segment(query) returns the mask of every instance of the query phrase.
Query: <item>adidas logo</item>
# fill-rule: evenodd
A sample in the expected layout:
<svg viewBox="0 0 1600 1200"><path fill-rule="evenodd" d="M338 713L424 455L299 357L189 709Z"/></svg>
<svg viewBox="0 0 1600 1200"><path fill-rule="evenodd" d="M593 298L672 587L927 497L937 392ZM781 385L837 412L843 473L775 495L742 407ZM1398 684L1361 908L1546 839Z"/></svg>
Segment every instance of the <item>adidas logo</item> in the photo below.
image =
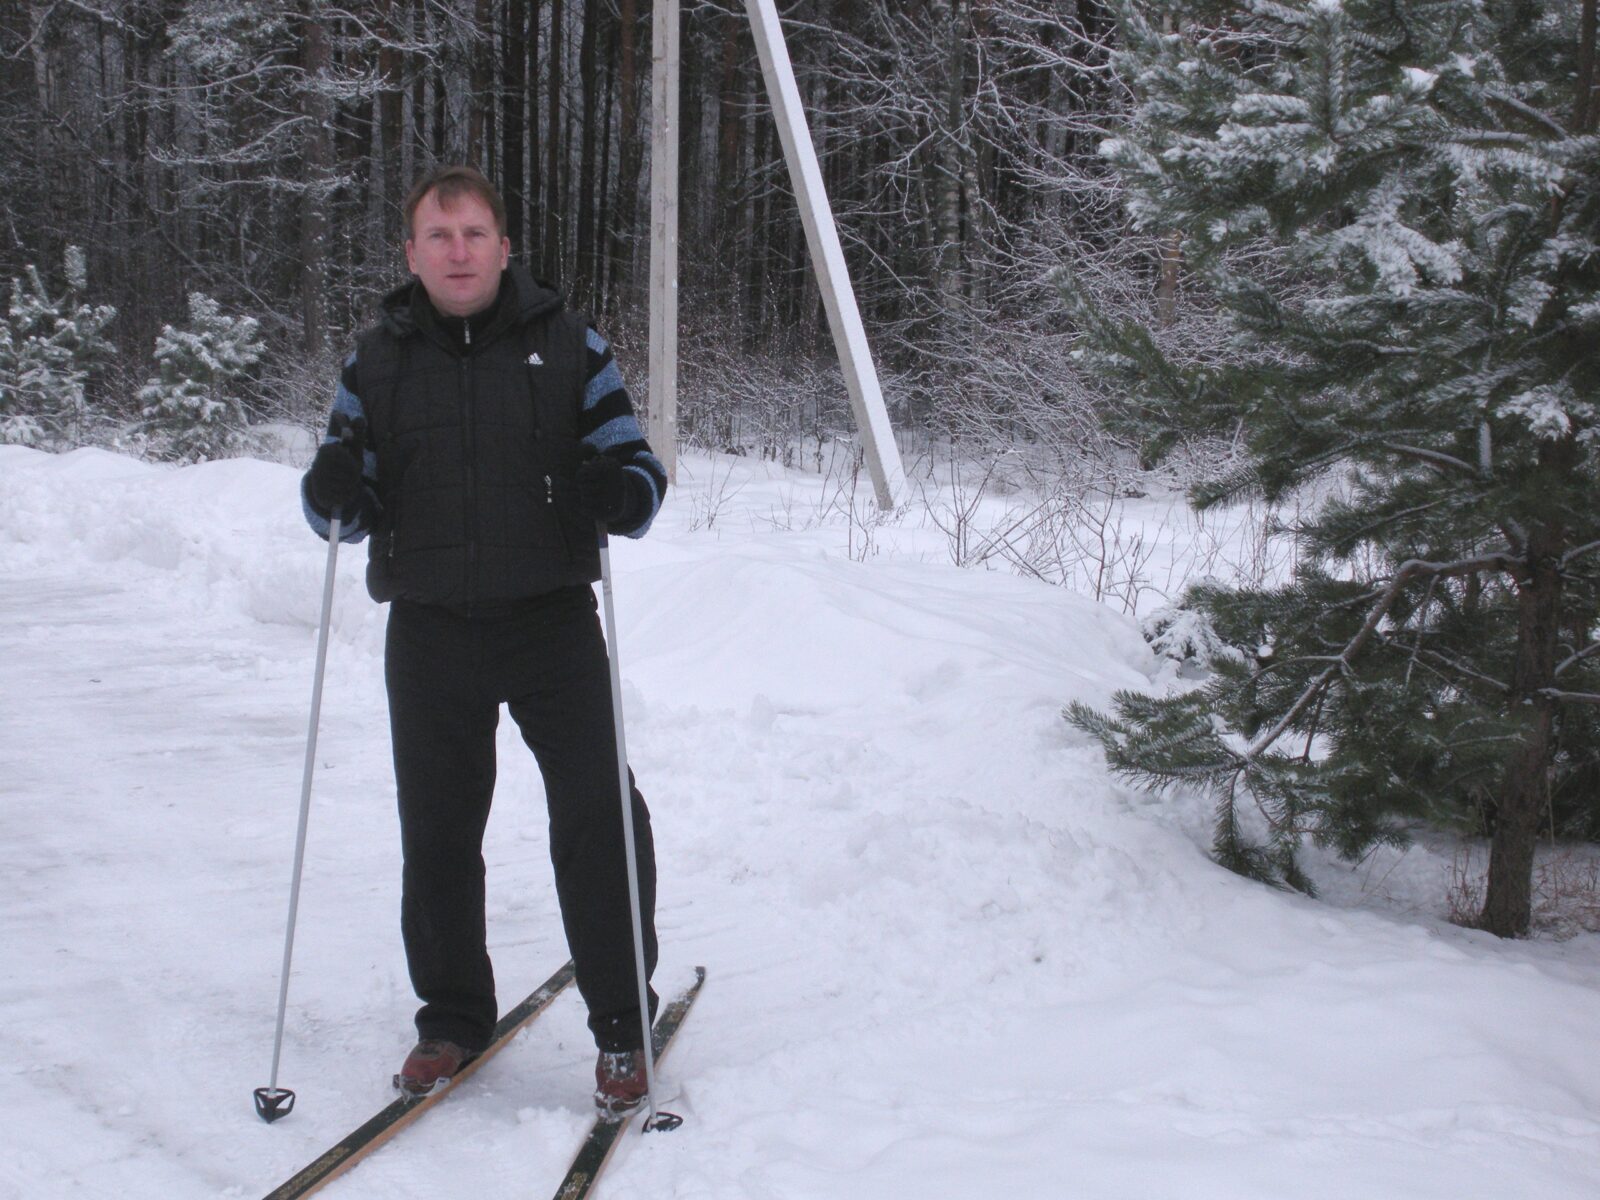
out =
<svg viewBox="0 0 1600 1200"><path fill-rule="evenodd" d="M543 358L536 352L529 355L526 361L529 366L538 366L543 365Z"/></svg>

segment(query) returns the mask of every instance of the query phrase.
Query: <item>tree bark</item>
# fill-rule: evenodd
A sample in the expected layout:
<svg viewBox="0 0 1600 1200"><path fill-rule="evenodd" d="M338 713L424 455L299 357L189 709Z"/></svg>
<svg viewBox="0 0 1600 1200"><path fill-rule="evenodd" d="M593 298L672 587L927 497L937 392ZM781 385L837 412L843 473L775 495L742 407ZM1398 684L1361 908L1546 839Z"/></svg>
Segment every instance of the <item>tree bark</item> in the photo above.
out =
<svg viewBox="0 0 1600 1200"><path fill-rule="evenodd" d="M421 94L420 71L409 86L402 86L400 113L401 132L398 149L402 196L407 193L417 177L415 154L417 138L417 108ZM416 13L411 0L400 0L403 6L404 15L401 27L408 45L414 40L416 33Z"/></svg>
<svg viewBox="0 0 1600 1200"><path fill-rule="evenodd" d="M1597 29L1597 0L1583 0L1580 22L1580 38L1577 91L1573 132L1580 135L1592 133L1600 122L1600 80L1597 76L1596 51Z"/></svg>
<svg viewBox="0 0 1600 1200"><path fill-rule="evenodd" d="M612 225L612 205L614 173L611 169L612 155L614 94L616 85L616 71L612 53L613 45L608 44L600 111L601 145L599 151L599 190L594 251L593 275L595 292L594 312L610 316L612 304L611 294L608 287L610 255L608 251Z"/></svg>
<svg viewBox="0 0 1600 1200"><path fill-rule="evenodd" d="M397 172L400 164L399 152L402 136L401 55L395 45L398 35L394 12L394 0L381 0L376 15L377 29L381 40L377 55L379 86L374 98L373 154L368 164L369 188L369 253L371 262L383 262L383 247L393 244L395 232L391 215L409 185Z"/></svg>
<svg viewBox="0 0 1600 1200"><path fill-rule="evenodd" d="M639 82L637 62L638 35L640 24L636 0L620 0L619 11L617 85L619 100L618 153L619 167L608 246L610 281L608 288L612 310L632 304L633 254L641 164L642 136L639 127Z"/></svg>
<svg viewBox="0 0 1600 1200"><path fill-rule="evenodd" d="M561 168L563 102L562 91L564 85L563 56L564 0L552 0L548 61L548 111L545 125L546 137L546 154L544 208L543 270L546 279L560 281L564 256L562 243L564 196L564 173Z"/></svg>
<svg viewBox="0 0 1600 1200"><path fill-rule="evenodd" d="M724 267L731 266L738 226L739 212L737 173L740 167L744 125L741 110L743 95L738 73L740 38L742 31L742 19L730 13L723 17L721 35L720 73L718 93L717 192L715 220L718 233L716 240L722 252Z"/></svg>
<svg viewBox="0 0 1600 1200"><path fill-rule="evenodd" d="M1181 234L1173 232L1161 241L1159 275L1156 298L1157 302L1157 327L1164 329L1173 325L1176 319L1179 270L1181 259Z"/></svg>
<svg viewBox="0 0 1600 1200"><path fill-rule="evenodd" d="M929 20L942 34L946 56L938 83L940 94L932 169L932 206L936 243L934 249L935 274L934 285L940 307L939 320L947 329L956 321L964 292L963 275L962 188L966 155L960 134L965 107L965 79L967 0L929 0Z"/></svg>
<svg viewBox="0 0 1600 1200"><path fill-rule="evenodd" d="M424 153L422 162L417 164L418 174L422 174L439 160L438 131L438 63L425 61L424 69L419 73L419 91L418 102L421 119L421 140ZM433 11L426 0L417 0L421 13L422 32L428 46L437 45L437 33Z"/></svg>
<svg viewBox="0 0 1600 1200"><path fill-rule="evenodd" d="M471 94L468 99L466 162L492 171L488 143L489 110L492 103L491 84L493 69L493 27L490 0L475 0L473 15L473 41L471 47Z"/></svg>
<svg viewBox="0 0 1600 1200"><path fill-rule="evenodd" d="M1173 325L1176 319L1178 286L1182 239L1181 231L1173 231L1163 238L1159 250L1159 266L1156 296L1157 320L1158 328L1165 329ZM1170 33L1175 27L1175 21L1171 14L1163 14L1163 31Z"/></svg>
<svg viewBox="0 0 1600 1200"><path fill-rule="evenodd" d="M302 28L303 110L306 120L303 150L306 167L306 185L301 192L300 285L305 357L312 362L322 359L327 349L326 269L328 232L325 203L327 182L332 163L331 110L326 91L326 75L331 54L325 25L313 15L317 8L315 0L309 0Z"/></svg>
<svg viewBox="0 0 1600 1200"><path fill-rule="evenodd" d="M765 187L749 201L746 213L744 315L745 326L757 340L764 337L770 325L768 318L770 282L768 268L772 230L773 188ZM757 122L753 139L752 172L773 171L781 167L781 148L775 156L773 149L775 126L769 111L766 118Z"/></svg>
<svg viewBox="0 0 1600 1200"><path fill-rule="evenodd" d="M539 205L541 201L543 173L541 106L539 79L540 13L536 0L530 0L527 25L528 65L526 84L528 113L527 138L527 202L528 206L526 262L532 270L542 270L542 244Z"/></svg>
<svg viewBox="0 0 1600 1200"><path fill-rule="evenodd" d="M598 91L597 50L600 5L594 0L585 0L579 53L579 77L582 108L575 246L575 264L572 290L579 306L592 307L597 292L598 272L594 254L595 238L595 167L597 148Z"/></svg>
<svg viewBox="0 0 1600 1200"><path fill-rule="evenodd" d="M1562 580L1557 561L1563 545L1557 532L1542 528L1529 536L1529 568L1518 589L1518 640L1508 703L1523 732L1520 743L1511 755L1496 806L1485 900L1479 926L1500 937L1522 937L1530 931L1533 862L1539 824L1548 807L1556 702L1540 691L1554 687L1561 633Z"/></svg>
<svg viewBox="0 0 1600 1200"><path fill-rule="evenodd" d="M507 212L507 231L512 243L512 253L521 256L527 245L526 221L528 209L525 176L524 145L527 131L525 114L528 86L527 0L506 0L506 22L502 53L502 77L504 94L502 124L502 168L500 184Z"/></svg>

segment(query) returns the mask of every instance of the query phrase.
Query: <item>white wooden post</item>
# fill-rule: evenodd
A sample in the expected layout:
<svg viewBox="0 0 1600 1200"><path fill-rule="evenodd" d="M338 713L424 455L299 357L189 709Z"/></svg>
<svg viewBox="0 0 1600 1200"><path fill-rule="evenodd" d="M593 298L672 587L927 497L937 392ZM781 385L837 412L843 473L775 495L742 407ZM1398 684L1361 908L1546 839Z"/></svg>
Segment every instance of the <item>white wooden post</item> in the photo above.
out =
<svg viewBox="0 0 1600 1200"><path fill-rule="evenodd" d="M773 0L745 0L771 103L799 205L811 259L831 328L880 508L891 510L904 491L904 474L860 316Z"/></svg>
<svg viewBox="0 0 1600 1200"><path fill-rule="evenodd" d="M679 72L679 0L654 0L653 16L652 75L651 243L650 264L648 435L652 447L666 469L669 480L676 482L678 281L677 277ZM637 181L621 180L621 187L635 186Z"/></svg>

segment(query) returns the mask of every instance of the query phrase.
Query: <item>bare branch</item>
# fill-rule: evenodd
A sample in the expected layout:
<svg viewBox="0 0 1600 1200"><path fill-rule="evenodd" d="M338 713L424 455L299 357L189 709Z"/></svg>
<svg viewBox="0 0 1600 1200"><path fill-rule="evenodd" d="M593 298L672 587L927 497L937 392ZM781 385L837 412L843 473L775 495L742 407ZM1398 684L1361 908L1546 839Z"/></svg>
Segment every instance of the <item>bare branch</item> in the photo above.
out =
<svg viewBox="0 0 1600 1200"><path fill-rule="evenodd" d="M1600 706L1600 694L1590 693L1569 692L1551 688L1537 689L1533 694L1555 701L1566 703L1577 703Z"/></svg>
<svg viewBox="0 0 1600 1200"><path fill-rule="evenodd" d="M1560 557L1560 565L1564 568L1571 562L1587 554L1600 550L1600 539L1568 550Z"/></svg>
<svg viewBox="0 0 1600 1200"><path fill-rule="evenodd" d="M1478 468L1463 460L1447 454L1425 448L1389 442L1380 443L1381 448L1407 457L1411 457L1473 476L1480 475Z"/></svg>
<svg viewBox="0 0 1600 1200"><path fill-rule="evenodd" d="M1557 677L1568 669L1594 654L1600 653L1600 642L1592 644L1580 651L1574 653L1557 665L1553 673Z"/></svg>
<svg viewBox="0 0 1600 1200"><path fill-rule="evenodd" d="M1435 563L1422 560L1410 560L1402 564L1394 577L1369 612L1363 625L1329 667L1310 683L1275 725L1251 743L1241 757L1246 764L1258 757L1282 736L1300 715L1335 678L1348 671L1357 656L1376 632L1380 623L1399 598L1407 584L1418 578L1435 578L1468 574L1486 570L1510 570L1521 564L1507 556L1497 554L1451 563Z"/></svg>

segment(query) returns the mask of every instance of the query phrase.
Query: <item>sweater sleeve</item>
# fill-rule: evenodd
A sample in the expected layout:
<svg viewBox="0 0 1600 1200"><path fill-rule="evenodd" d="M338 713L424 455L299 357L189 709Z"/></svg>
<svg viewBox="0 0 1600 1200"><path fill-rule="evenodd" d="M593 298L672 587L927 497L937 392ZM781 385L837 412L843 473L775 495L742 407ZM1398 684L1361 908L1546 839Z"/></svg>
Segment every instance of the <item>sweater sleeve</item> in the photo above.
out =
<svg viewBox="0 0 1600 1200"><path fill-rule="evenodd" d="M340 376L322 445L333 444L340 440L338 430L345 428L348 423L358 420L365 424L364 410L356 390L356 358L353 353L346 362ZM363 448L363 492L355 519L341 526L340 543L358 543L367 537L381 508L376 495L377 462L375 453L369 446ZM331 514L322 510L311 501L308 485L309 469L300 481L303 515L314 532L326 540L331 528Z"/></svg>
<svg viewBox="0 0 1600 1200"><path fill-rule="evenodd" d="M629 505L621 518L609 523L608 530L616 535L638 538L649 529L664 499L668 483L664 466L648 446L609 343L592 327L587 330L586 383L578 430L583 441L622 463L629 490Z"/></svg>

